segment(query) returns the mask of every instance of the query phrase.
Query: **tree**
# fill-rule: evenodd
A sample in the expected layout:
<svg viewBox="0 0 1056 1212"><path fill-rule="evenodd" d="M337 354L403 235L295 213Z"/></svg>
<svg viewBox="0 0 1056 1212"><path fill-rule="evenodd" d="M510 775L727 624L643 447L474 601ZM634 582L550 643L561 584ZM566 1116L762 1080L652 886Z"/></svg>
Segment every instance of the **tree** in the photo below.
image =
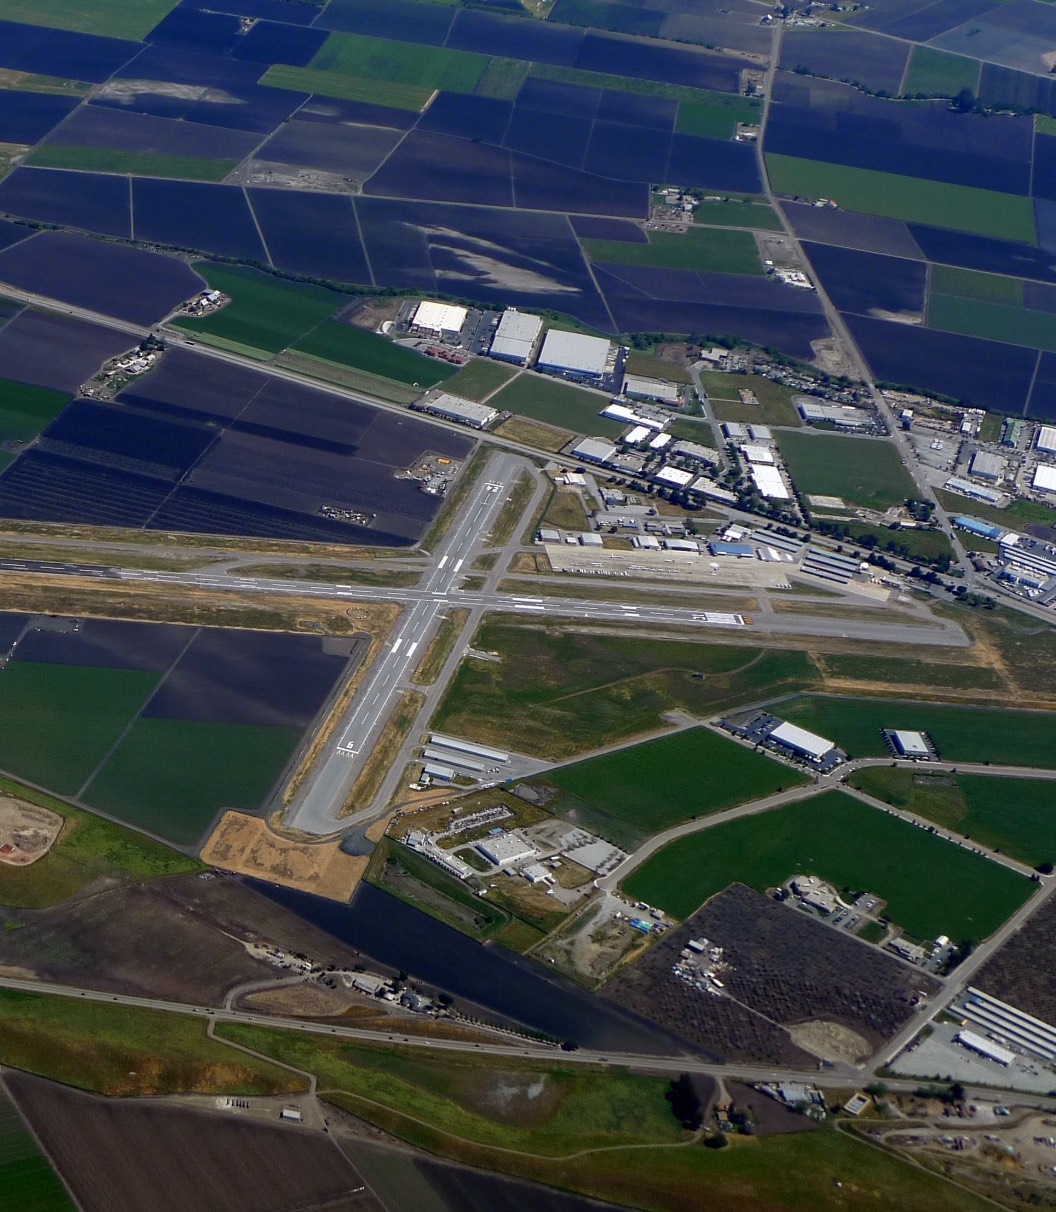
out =
<svg viewBox="0 0 1056 1212"><path fill-rule="evenodd" d="M672 1112L685 1129L692 1131L698 1130L703 1122L703 1107L691 1077L687 1074L683 1074L677 1079L673 1079L664 1098L670 1103Z"/></svg>
<svg viewBox="0 0 1056 1212"><path fill-rule="evenodd" d="M976 103L976 97L974 91L970 88L966 86L961 89L953 100L951 109L958 113L970 113L975 109Z"/></svg>

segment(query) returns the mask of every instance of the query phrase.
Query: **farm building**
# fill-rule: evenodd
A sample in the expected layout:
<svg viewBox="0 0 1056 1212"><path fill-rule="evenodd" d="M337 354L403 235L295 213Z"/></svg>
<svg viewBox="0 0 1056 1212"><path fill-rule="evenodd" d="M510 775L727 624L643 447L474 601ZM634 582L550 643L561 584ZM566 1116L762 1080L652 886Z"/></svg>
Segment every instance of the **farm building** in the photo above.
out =
<svg viewBox="0 0 1056 1212"><path fill-rule="evenodd" d="M1004 475L1007 465L1005 460L998 455L983 451L976 451L972 458L970 468L970 474L995 482L1000 480Z"/></svg>
<svg viewBox="0 0 1056 1212"><path fill-rule="evenodd" d="M497 327L490 350L490 357L523 366L529 362L533 354L543 326L542 320L538 317L510 308L504 311Z"/></svg>
<svg viewBox="0 0 1056 1212"><path fill-rule="evenodd" d="M661 379L629 374L624 377L623 388L623 394L632 398L653 399L677 406L680 402L679 390L677 385Z"/></svg>
<svg viewBox="0 0 1056 1212"><path fill-rule="evenodd" d="M432 397L424 396L412 406L414 410L479 429L484 429L500 415L494 408L447 393L442 392Z"/></svg>
<svg viewBox="0 0 1056 1212"><path fill-rule="evenodd" d="M456 342L466 321L468 313L466 308L428 300L420 303L414 312L410 328L412 332L433 337L450 342Z"/></svg>
<svg viewBox="0 0 1056 1212"><path fill-rule="evenodd" d="M614 373L619 348L603 338L553 329L546 334L537 363L538 369L589 383L594 382L600 384Z"/></svg>
<svg viewBox="0 0 1056 1212"><path fill-rule="evenodd" d="M812 762L819 763L836 748L834 742L786 721L781 723L769 733L769 739L795 754Z"/></svg>
<svg viewBox="0 0 1056 1212"><path fill-rule="evenodd" d="M1035 446L1037 450L1049 453L1056 453L1056 427L1050 426L1041 426L1038 431L1035 441Z"/></svg>

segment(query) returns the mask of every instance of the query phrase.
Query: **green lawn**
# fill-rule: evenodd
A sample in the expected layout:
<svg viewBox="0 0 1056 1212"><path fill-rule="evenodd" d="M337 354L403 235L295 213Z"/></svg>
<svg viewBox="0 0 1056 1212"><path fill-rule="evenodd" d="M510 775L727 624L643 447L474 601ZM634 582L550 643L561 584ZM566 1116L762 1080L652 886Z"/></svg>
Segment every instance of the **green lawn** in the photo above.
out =
<svg viewBox="0 0 1056 1212"><path fill-rule="evenodd" d="M201 1018L118 1005L4 989L0 990L0 1063L83 1089L109 1095L148 1095L191 1092L264 1096L304 1089L301 1078L207 1038Z"/></svg>
<svg viewBox="0 0 1056 1212"><path fill-rule="evenodd" d="M842 889L873 891L889 902L884 914L916 938L929 939L943 933L958 940L988 938L1030 895L1034 886L1027 877L838 791L830 791L759 815L742 817L678 839L645 861L622 884L628 893L684 919L701 904L736 880L763 891L797 872L817 874Z"/></svg>
<svg viewBox="0 0 1056 1212"><path fill-rule="evenodd" d="M982 65L980 61L917 44L913 49L903 83L902 92L904 96L931 96L954 97L964 88L977 90Z"/></svg>
<svg viewBox="0 0 1056 1212"><path fill-rule="evenodd" d="M936 494L940 504L952 514L970 516L1012 529L1020 529L1029 523L1035 522L1050 526L1056 525L1056 510L1039 502L1017 499L1006 508L996 508L938 488Z"/></svg>
<svg viewBox="0 0 1056 1212"><path fill-rule="evenodd" d="M296 350L326 361L349 366L368 373L409 385L418 385L425 388L447 380L455 374L455 368L441 360L429 358L399 346L380 335L334 320L326 320L291 346Z"/></svg>
<svg viewBox="0 0 1056 1212"><path fill-rule="evenodd" d="M779 715L831 739L853 757L884 756L889 752L880 731L885 728L929 731L942 759L957 762L988 762L999 764L1056 768L1056 713L866 699L805 695L779 707Z"/></svg>
<svg viewBox="0 0 1056 1212"><path fill-rule="evenodd" d="M0 768L64 795L75 795L158 685L159 675L151 672L13 661L0 672Z"/></svg>
<svg viewBox="0 0 1056 1212"><path fill-rule="evenodd" d="M1019 307L1024 305L1024 283L1023 279L939 264L931 266L930 281L930 291L935 294Z"/></svg>
<svg viewBox="0 0 1056 1212"><path fill-rule="evenodd" d="M1056 781L967 774L929 776L925 766L915 770L878 767L862 769L851 776L853 785L883 801L912 812L1032 866L1056 860Z"/></svg>
<svg viewBox="0 0 1056 1212"><path fill-rule="evenodd" d="M258 810L300 741L300 729L141 717L85 792L86 802L138 828L145 829L177 845L197 846L216 813L224 809Z"/></svg>
<svg viewBox="0 0 1056 1212"><path fill-rule="evenodd" d="M221 182L237 165L239 161L194 157L187 157L149 152L136 152L105 148L68 146L46 143L33 152L26 162L33 166L163 178L172 178L211 182Z"/></svg>
<svg viewBox="0 0 1056 1212"><path fill-rule="evenodd" d="M761 103L755 100L730 94L716 94L713 100L695 102L683 100L679 102L675 128L677 133L724 139L732 138L739 123L759 124L761 116Z"/></svg>
<svg viewBox="0 0 1056 1212"><path fill-rule="evenodd" d="M782 432L778 437L778 443L796 487L803 494L834 495L854 504L881 510L900 503L916 494L914 482L902 465L896 446L891 441L817 433L804 430L800 432Z"/></svg>
<svg viewBox="0 0 1056 1212"><path fill-rule="evenodd" d="M63 831L48 853L26 868L0 864L0 904L28 908L41 908L61 902L102 876L131 881L140 881L193 871L199 866L195 861L153 840L12 780L0 777L0 790L59 813L67 821Z"/></svg>
<svg viewBox="0 0 1056 1212"><path fill-rule="evenodd" d="M483 358L474 358L446 382L446 390L462 397L480 401L507 383L517 373L515 368L501 362Z"/></svg>
<svg viewBox="0 0 1056 1212"><path fill-rule="evenodd" d="M805 776L730 739L703 728L695 728L554 770L547 775L549 781L614 817L628 821L643 832L650 835L687 820L707 815L808 782Z"/></svg>
<svg viewBox="0 0 1056 1212"><path fill-rule="evenodd" d="M1005 342L1056 352L1056 314L1048 312L948 296L932 292L929 296L927 323L929 328L974 337Z"/></svg>
<svg viewBox="0 0 1056 1212"><path fill-rule="evenodd" d="M207 281L210 286L230 296L233 301L220 310L202 318L182 317L172 322L188 332L214 336L247 348L273 354L286 348L313 329L342 306L346 299L339 294L314 285L283 280L251 268L200 262L193 266Z"/></svg>
<svg viewBox="0 0 1056 1212"><path fill-rule="evenodd" d="M683 234L656 231L648 233L648 244L614 240L582 239L580 243L593 262L706 271L731 274L762 275L763 271L754 237L749 233L696 225Z"/></svg>
<svg viewBox="0 0 1056 1212"><path fill-rule="evenodd" d="M541 375L523 374L510 383L489 400L489 404L496 408L525 416L579 433L609 437L615 437L625 429L625 425L599 416L600 411L607 406L609 399L603 394L592 392Z"/></svg>
<svg viewBox="0 0 1056 1212"><path fill-rule="evenodd" d="M0 20L14 21L139 41L177 4L178 0L90 0L14 0L0 0Z"/></svg>
<svg viewBox="0 0 1056 1212"><path fill-rule="evenodd" d="M1036 229L1031 198L900 175L768 153L766 163L773 190L784 195L833 199L844 209L1032 243L1036 243Z"/></svg>
<svg viewBox="0 0 1056 1212"><path fill-rule="evenodd" d="M69 402L71 397L65 393L0 378L0 440L12 440L27 441L36 436Z"/></svg>
<svg viewBox="0 0 1056 1212"><path fill-rule="evenodd" d="M807 653L675 640L584 634L559 630L545 631L496 620L483 624L472 641L474 649L500 655L500 662L464 659L437 711L434 727L486 743L507 744L513 735L520 751L555 761L663 727L663 714L678 707L701 716L786 691L818 684L819 674Z"/></svg>
<svg viewBox="0 0 1056 1212"><path fill-rule="evenodd" d="M68 1194L63 1184L39 1148L4 1090L0 1086L0 1189L3 1193L3 1202L11 1209L19 1208L29 1212L75 1212L76 1206Z"/></svg>
<svg viewBox="0 0 1056 1212"><path fill-rule="evenodd" d="M324 71L313 68L278 64L270 67L261 78L260 83L272 87L349 100L367 102L391 108L420 112L433 95L434 90L415 85L350 76L337 71Z"/></svg>
<svg viewBox="0 0 1056 1212"><path fill-rule="evenodd" d="M472 93L489 62L486 55L348 33L332 33L310 62L310 68L360 78L465 93Z"/></svg>

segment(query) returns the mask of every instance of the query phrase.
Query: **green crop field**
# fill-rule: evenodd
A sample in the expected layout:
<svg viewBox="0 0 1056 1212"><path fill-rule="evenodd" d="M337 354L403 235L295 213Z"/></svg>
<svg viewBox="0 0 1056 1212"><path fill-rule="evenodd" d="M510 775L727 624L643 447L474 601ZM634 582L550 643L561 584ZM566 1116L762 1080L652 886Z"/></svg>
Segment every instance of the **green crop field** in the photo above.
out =
<svg viewBox="0 0 1056 1212"><path fill-rule="evenodd" d="M752 275L762 275L763 271L755 239L750 233L718 229L698 224L684 234L650 231L648 243L583 238L580 243L593 262L652 267L699 270L720 273Z"/></svg>
<svg viewBox="0 0 1056 1212"><path fill-rule="evenodd" d="M806 783L808 778L775 760L704 728L694 728L551 771L547 780L612 817L628 821L644 834L653 834L690 819L711 814Z"/></svg>
<svg viewBox="0 0 1056 1212"><path fill-rule="evenodd" d="M1036 243L1036 226L1030 198L889 173L769 153L765 160L773 189L783 195L833 199L844 209L1026 242Z"/></svg>
<svg viewBox="0 0 1056 1212"><path fill-rule="evenodd" d="M42 908L65 900L93 881L102 877L130 881L141 881L196 870L198 863L153 840L15 781L0 777L0 791L52 810L65 818L66 826L48 853L26 867L0 865L0 904L28 908Z"/></svg>
<svg viewBox="0 0 1056 1212"><path fill-rule="evenodd" d="M473 638L474 649L500 655L500 662L464 659L438 709L434 727L487 743L502 743L515 733L521 752L552 759L568 757L663 727L663 713L677 708L704 715L794 689L819 684L818 670L807 653L685 641L548 631L497 621L484 623Z"/></svg>
<svg viewBox="0 0 1056 1212"><path fill-rule="evenodd" d="M868 656L854 653L827 653L820 659L830 677L902 685L917 683L960 689L1001 689L1006 683L993 668L976 664L953 664L930 659L925 655L917 657Z"/></svg>
<svg viewBox="0 0 1056 1212"><path fill-rule="evenodd" d="M608 396L535 374L523 374L511 382L488 401L491 406L576 432L615 438L626 427L622 424L599 416L600 411L608 405Z"/></svg>
<svg viewBox="0 0 1056 1212"><path fill-rule="evenodd" d="M713 99L706 101L680 101L676 119L676 133L723 139L732 139L738 124L759 124L761 116L761 103L755 100L730 94L716 94Z"/></svg>
<svg viewBox="0 0 1056 1212"><path fill-rule="evenodd" d="M361 78L456 92L472 93L488 64L488 56L480 54L348 33L332 33L310 62L310 68Z"/></svg>
<svg viewBox="0 0 1056 1212"><path fill-rule="evenodd" d="M781 230L781 222L773 208L766 204L732 199L716 202L700 203L693 213L693 220L695 224L723 227L743 227L752 229Z"/></svg>
<svg viewBox="0 0 1056 1212"><path fill-rule="evenodd" d="M227 808L253 811L259 808L301 739L300 729L141 717L86 791L85 802L136 827L149 831L177 845L196 846L217 812Z"/></svg>
<svg viewBox="0 0 1056 1212"><path fill-rule="evenodd" d="M555 22L589 27L595 29L648 37L656 37L664 20L664 13L601 0L558 0L550 15Z"/></svg>
<svg viewBox="0 0 1056 1212"><path fill-rule="evenodd" d="M628 893L684 919L701 904L736 880L764 891L796 873L814 873L841 888L876 893L889 903L884 914L916 938L930 939L944 933L957 940L988 938L1032 893L1034 886L1028 877L840 792L829 791L759 815L740 817L676 840L645 861L622 884Z"/></svg>
<svg viewBox="0 0 1056 1212"><path fill-rule="evenodd" d="M801 493L838 496L851 503L881 510L913 497L916 491L913 481L901 463L897 448L890 441L815 433L804 431L779 434L779 446L795 485Z"/></svg>
<svg viewBox="0 0 1056 1212"><path fill-rule="evenodd" d="M351 76L335 71L324 71L309 67L300 67L279 64L269 67L259 82L264 85L341 99L365 102L392 108L420 112L433 95L434 90L410 84Z"/></svg>
<svg viewBox="0 0 1056 1212"><path fill-rule="evenodd" d="M9 380L0 379L0 440L28 441L37 435L69 402L71 397L65 393L24 384Z"/></svg>
<svg viewBox="0 0 1056 1212"><path fill-rule="evenodd" d="M931 96L954 97L965 87L977 91L982 63L980 61L917 44L913 48L901 91L904 96Z"/></svg>
<svg viewBox="0 0 1056 1212"><path fill-rule="evenodd" d="M149 1010L144 1008L2 989L0 993L0 1063L83 1089L114 1096L149 1095L191 1092L266 1096L304 1089L305 1083L298 1076L209 1039L200 1017Z"/></svg>
<svg viewBox="0 0 1056 1212"><path fill-rule="evenodd" d="M929 775L924 767L915 770L876 767L859 770L851 778L852 785L893 806L905 809L1032 866L1044 863L1056 863L1056 781L967 774L949 775Z"/></svg>
<svg viewBox="0 0 1056 1212"><path fill-rule="evenodd" d="M447 380L455 374L455 368L443 361L427 357L399 346L380 335L334 320L326 320L293 344L294 349L310 356L409 385L418 385L425 388Z"/></svg>
<svg viewBox="0 0 1056 1212"><path fill-rule="evenodd" d="M105 148L45 144L33 152L26 162L33 166L150 177L183 179L210 182L221 182L237 165L239 161L170 155L150 152L136 152Z"/></svg>
<svg viewBox="0 0 1056 1212"><path fill-rule="evenodd" d="M14 661L0 671L0 765L2 769L63 794L75 795L152 693L159 680L158 674L138 671Z"/></svg>
<svg viewBox="0 0 1056 1212"><path fill-rule="evenodd" d="M1056 768L1056 713L866 699L805 695L779 707L781 716L833 740L853 757L884 756L889 752L881 734L884 727L928 731L943 759L955 762L988 762L999 764Z"/></svg>
<svg viewBox="0 0 1056 1212"><path fill-rule="evenodd" d="M314 285L286 281L250 268L199 262L194 266L212 287L231 297L232 302L220 310L202 318L181 317L172 322L189 332L233 342L247 348L272 354L286 348L313 329L342 306L345 299L339 294Z"/></svg>
<svg viewBox="0 0 1056 1212"><path fill-rule="evenodd" d="M147 34L177 4L178 0L90 0L16 0L0 0L0 20L21 22L137 41Z"/></svg>
<svg viewBox="0 0 1056 1212"><path fill-rule="evenodd" d="M457 372L446 384L446 390L464 398L480 401L507 383L517 373L515 368L504 363L483 358L474 358Z"/></svg>
<svg viewBox="0 0 1056 1212"><path fill-rule="evenodd" d="M1011 342L1056 353L1056 314L1052 313L931 293L929 297L927 323L929 328L963 335L1004 342Z"/></svg>
<svg viewBox="0 0 1056 1212"><path fill-rule="evenodd" d="M63 1184L39 1148L4 1090L0 1088L0 1201L11 1209L19 1208L26 1212L75 1212L76 1206L68 1194Z"/></svg>
<svg viewBox="0 0 1056 1212"><path fill-rule="evenodd" d="M930 291L934 294L1007 305L1022 308L1024 301L1024 279L937 264L931 266L930 279Z"/></svg>

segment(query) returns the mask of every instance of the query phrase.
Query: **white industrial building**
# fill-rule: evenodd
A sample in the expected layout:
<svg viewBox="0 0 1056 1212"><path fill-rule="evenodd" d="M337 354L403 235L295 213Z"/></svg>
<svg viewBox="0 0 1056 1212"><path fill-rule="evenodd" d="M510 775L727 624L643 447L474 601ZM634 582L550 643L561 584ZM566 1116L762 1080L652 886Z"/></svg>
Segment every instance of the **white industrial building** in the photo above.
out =
<svg viewBox="0 0 1056 1212"><path fill-rule="evenodd" d="M510 308L504 311L497 327L490 350L490 357L520 365L527 365L533 354L544 323L539 317Z"/></svg>
<svg viewBox="0 0 1056 1212"><path fill-rule="evenodd" d="M717 465L720 459L719 452L712 448L688 440L676 440L670 448L670 454L679 456L692 461L705 463L711 465Z"/></svg>
<svg viewBox="0 0 1056 1212"><path fill-rule="evenodd" d="M1032 486L1035 490L1051 493L1056 493L1056 466L1040 464L1035 469Z"/></svg>
<svg viewBox="0 0 1056 1212"><path fill-rule="evenodd" d="M932 757L932 750L925 735L919 731L891 730L889 734L892 744L899 755L908 758L921 758L926 759Z"/></svg>
<svg viewBox="0 0 1056 1212"><path fill-rule="evenodd" d="M744 445L739 448L745 459L750 463L771 465L775 462L774 457L771 451L765 447L757 445Z"/></svg>
<svg viewBox="0 0 1056 1212"><path fill-rule="evenodd" d="M1005 460L996 454L981 450L975 452L972 458L970 466L970 474L995 482L1000 480L1004 475L1007 465Z"/></svg>
<svg viewBox="0 0 1056 1212"><path fill-rule="evenodd" d="M476 843L476 849L490 862L500 867L506 867L512 864L536 858L539 852L536 848L515 830L488 837Z"/></svg>
<svg viewBox="0 0 1056 1212"><path fill-rule="evenodd" d="M778 468L771 466L756 464L751 464L749 470L754 483L761 495L769 499L786 500L791 499L791 494Z"/></svg>
<svg viewBox="0 0 1056 1212"><path fill-rule="evenodd" d="M600 380L614 372L617 348L613 343L602 338L555 329L551 329L544 339L537 363L537 369L589 379Z"/></svg>
<svg viewBox="0 0 1056 1212"><path fill-rule="evenodd" d="M672 435L665 433L661 433L653 437L649 444L650 449L657 450L661 450L668 446L672 441Z"/></svg>
<svg viewBox="0 0 1056 1212"><path fill-rule="evenodd" d="M669 466L665 466L654 474L653 479L661 485L683 489L687 487L694 479L696 473Z"/></svg>
<svg viewBox="0 0 1056 1212"><path fill-rule="evenodd" d="M680 401L679 389L677 385L661 379L629 374L624 377L623 394L630 397L646 399L655 399L674 406L679 405Z"/></svg>
<svg viewBox="0 0 1056 1212"><path fill-rule="evenodd" d="M414 410L479 429L484 429L498 417L498 411L490 406L461 398L448 393L442 392L434 396L425 396L411 406Z"/></svg>
<svg viewBox="0 0 1056 1212"><path fill-rule="evenodd" d="M971 1050L1006 1067L1010 1065L1015 1059L1015 1053L996 1044L985 1037L969 1030L962 1030L954 1037L956 1042Z"/></svg>
<svg viewBox="0 0 1056 1212"><path fill-rule="evenodd" d="M976 484L961 477L954 476L947 479L944 485L944 489L993 505L1000 505L1005 499L1003 494L997 490Z"/></svg>
<svg viewBox="0 0 1056 1212"><path fill-rule="evenodd" d="M834 742L791 723L784 721L769 733L768 739L773 741L788 749L797 755L813 762L819 762L835 748Z"/></svg>
<svg viewBox="0 0 1056 1212"><path fill-rule="evenodd" d="M654 432L662 431L665 427L668 419L650 412L613 401L600 411L600 415L609 419L626 422L630 424L643 426Z"/></svg>
<svg viewBox="0 0 1056 1212"><path fill-rule="evenodd" d="M468 310L464 307L428 300L420 303L415 310L410 325L411 330L447 341L457 341L467 318Z"/></svg>
<svg viewBox="0 0 1056 1212"><path fill-rule="evenodd" d="M642 425L636 425L622 436L621 440L628 444L634 445L639 443L646 439L653 431L647 427Z"/></svg>
<svg viewBox="0 0 1056 1212"><path fill-rule="evenodd" d="M570 453L573 458L595 463L609 463L617 452L616 445L604 439L594 438L585 438L571 449Z"/></svg>
<svg viewBox="0 0 1056 1212"><path fill-rule="evenodd" d="M1028 1051L1051 1063L1056 1059L1056 1029L1052 1025L970 985L967 998L957 1010L965 1019L997 1036L1004 1041Z"/></svg>
<svg viewBox="0 0 1056 1212"><path fill-rule="evenodd" d="M865 410L849 405L836 404L800 398L797 404L801 417L808 423L828 422L841 429L856 430L863 430L872 428L874 424L874 417Z"/></svg>
<svg viewBox="0 0 1056 1212"><path fill-rule="evenodd" d="M1036 449L1048 453L1056 453L1056 427L1050 426L1041 426L1036 434L1035 445Z"/></svg>

